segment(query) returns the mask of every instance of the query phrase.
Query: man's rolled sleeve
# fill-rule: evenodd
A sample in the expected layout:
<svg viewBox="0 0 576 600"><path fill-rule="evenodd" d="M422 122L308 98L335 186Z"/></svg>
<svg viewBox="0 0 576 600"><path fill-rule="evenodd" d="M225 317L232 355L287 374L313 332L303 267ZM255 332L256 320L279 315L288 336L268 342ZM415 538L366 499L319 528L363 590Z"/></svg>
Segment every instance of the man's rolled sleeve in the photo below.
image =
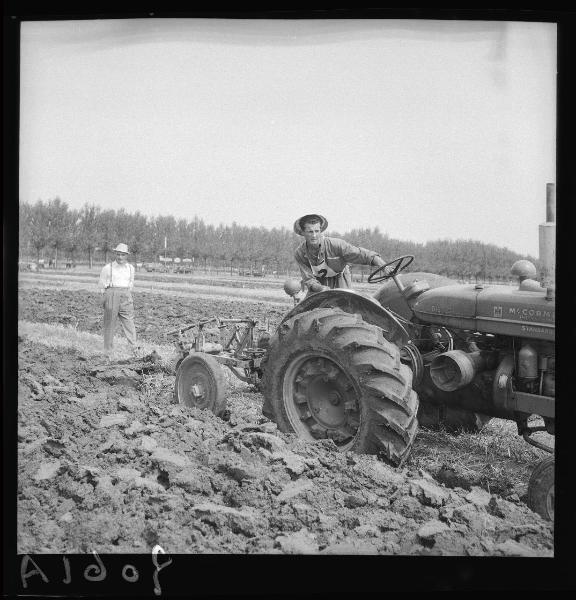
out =
<svg viewBox="0 0 576 600"><path fill-rule="evenodd" d="M355 246L343 240L342 240L336 238L331 240L334 249L343 259L346 263L371 265L374 258L379 253L357 246Z"/></svg>

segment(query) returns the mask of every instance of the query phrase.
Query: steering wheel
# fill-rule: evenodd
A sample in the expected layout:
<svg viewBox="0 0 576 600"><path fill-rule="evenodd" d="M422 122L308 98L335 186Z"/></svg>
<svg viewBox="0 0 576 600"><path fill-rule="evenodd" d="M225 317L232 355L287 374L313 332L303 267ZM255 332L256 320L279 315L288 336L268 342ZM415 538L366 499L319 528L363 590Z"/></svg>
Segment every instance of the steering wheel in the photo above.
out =
<svg viewBox="0 0 576 600"><path fill-rule="evenodd" d="M386 264L379 267L370 274L368 278L368 283L378 283L394 277L407 268L414 260L414 255L404 255L394 259ZM393 267L393 269L389 272L379 276L377 275L389 267Z"/></svg>

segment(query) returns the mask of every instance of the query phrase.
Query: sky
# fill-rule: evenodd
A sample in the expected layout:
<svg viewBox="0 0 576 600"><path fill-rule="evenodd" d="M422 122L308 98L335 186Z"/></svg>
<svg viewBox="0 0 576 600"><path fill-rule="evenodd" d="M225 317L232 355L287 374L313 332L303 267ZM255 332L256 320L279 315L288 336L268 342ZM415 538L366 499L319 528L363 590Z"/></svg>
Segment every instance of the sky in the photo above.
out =
<svg viewBox="0 0 576 600"><path fill-rule="evenodd" d="M19 201L32 203L58 197L75 209L87 203L107 208L190 219L197 215L208 223L290 228L302 214L319 213L327 217L330 231L345 232L355 228L376 227L393 238L418 242L440 239L474 239L538 257L538 225L546 220L546 183L556 183L556 27L555 23L368 19L346 20L150 19L31 21L21 23Z"/></svg>

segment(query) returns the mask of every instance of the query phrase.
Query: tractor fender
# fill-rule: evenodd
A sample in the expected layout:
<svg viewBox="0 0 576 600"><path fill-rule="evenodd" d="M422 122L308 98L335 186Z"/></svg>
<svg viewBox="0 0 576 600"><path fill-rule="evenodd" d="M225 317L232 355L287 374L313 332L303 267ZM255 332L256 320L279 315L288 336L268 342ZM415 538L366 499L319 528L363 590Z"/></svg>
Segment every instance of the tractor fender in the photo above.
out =
<svg viewBox="0 0 576 600"><path fill-rule="evenodd" d="M364 321L382 329L385 338L399 347L402 347L408 343L410 336L406 329L394 315L371 296L363 294L355 290L345 289L333 289L311 294L307 296L288 313L282 319L282 323L294 316L318 308L338 308L348 313L360 315Z"/></svg>

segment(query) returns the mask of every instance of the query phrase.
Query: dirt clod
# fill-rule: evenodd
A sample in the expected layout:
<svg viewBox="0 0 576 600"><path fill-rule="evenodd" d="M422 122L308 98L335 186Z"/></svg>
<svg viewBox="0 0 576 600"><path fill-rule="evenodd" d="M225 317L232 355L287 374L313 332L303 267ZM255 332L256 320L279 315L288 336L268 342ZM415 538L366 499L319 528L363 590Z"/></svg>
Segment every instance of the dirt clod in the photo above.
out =
<svg viewBox="0 0 576 600"><path fill-rule="evenodd" d="M62 463L58 460L55 461L42 463L34 476L35 481L40 481L54 478L62 468Z"/></svg>

